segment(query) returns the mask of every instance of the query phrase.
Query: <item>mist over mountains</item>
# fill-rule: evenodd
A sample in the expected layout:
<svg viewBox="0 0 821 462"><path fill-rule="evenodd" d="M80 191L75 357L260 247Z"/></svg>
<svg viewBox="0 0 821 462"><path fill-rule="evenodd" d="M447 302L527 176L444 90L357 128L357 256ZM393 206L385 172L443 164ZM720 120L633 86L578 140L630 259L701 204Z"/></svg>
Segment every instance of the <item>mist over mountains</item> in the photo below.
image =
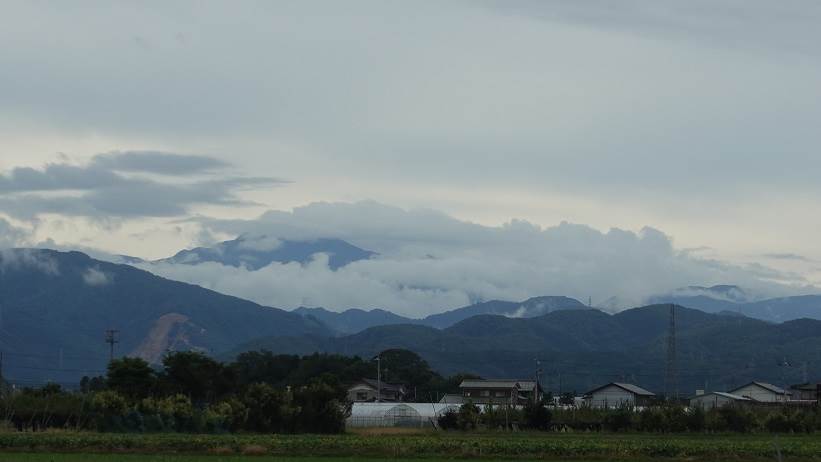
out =
<svg viewBox="0 0 821 462"><path fill-rule="evenodd" d="M20 385L56 381L71 385L84 375L101 375L107 362L108 346L103 342L106 329L119 330L116 355L140 356L156 364L167 351L193 350L224 357L246 349L266 348L279 353L333 352L343 354L371 355L388 348L407 348L418 352L442 373L468 372L489 376L530 376L534 358L550 363L555 377L562 376L564 386L582 387L604 378L631 378L654 387L657 374L648 368L662 360L670 304L679 305L679 334L682 368L700 372L687 379L688 386L700 381L728 383L747 376L773 380L798 373L780 369L783 358L814 368L821 341L821 295L758 300L738 286L689 287L658 298L656 305L609 314L572 298L559 295L533 297L522 301L489 300L453 309L438 306L437 313L418 318L402 316L385 309L335 311L303 307L292 312L265 306L190 284L170 280L132 266L96 260L82 253L37 249L12 249L0 251L0 347L4 353L4 376ZM316 240L304 245L350 249L347 245ZM355 251L350 258L372 256L369 251ZM371 260L363 257L335 270ZM285 242L276 248L305 248ZM287 266L316 264L314 260L303 263L291 262ZM218 254L202 252L212 259ZM224 252L233 259L238 253ZM191 263L174 263L183 268Z"/></svg>
<svg viewBox="0 0 821 462"><path fill-rule="evenodd" d="M331 260L336 256L332 249L315 253L312 258L289 262L263 258L253 265L217 257L221 244L195 251L206 255L205 262L174 263L170 260L141 264L142 268L171 279L184 281L267 305L293 309L300 307L321 307L338 312L351 308L384 309L408 318L421 318L451 309L494 300L518 302L536 296L549 295L566 296L597 306L623 309L647 303L649 297L692 285L733 284L769 298L817 292L805 280L758 265L731 264L697 251L676 248L671 236L648 226L636 231L614 228L603 231L590 226L563 222L546 228L520 219L493 226L467 222L433 210L405 209L368 201L352 203L314 203L287 211L271 210L256 218L237 220L200 219L195 224L208 236L240 236L245 240L308 242L324 239L340 240L370 255L342 265ZM604 303L610 299L619 301L611 304Z"/></svg>

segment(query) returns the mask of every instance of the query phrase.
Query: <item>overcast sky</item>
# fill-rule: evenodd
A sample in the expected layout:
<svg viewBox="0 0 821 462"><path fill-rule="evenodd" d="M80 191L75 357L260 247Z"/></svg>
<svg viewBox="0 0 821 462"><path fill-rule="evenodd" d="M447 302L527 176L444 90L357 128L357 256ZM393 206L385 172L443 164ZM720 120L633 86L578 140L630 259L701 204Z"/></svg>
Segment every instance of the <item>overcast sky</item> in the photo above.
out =
<svg viewBox="0 0 821 462"><path fill-rule="evenodd" d="M548 231L567 221L606 237L614 227L640 239L646 227L662 234L676 258L717 262L745 272L720 275L707 271L678 274L668 284L762 277L799 287L821 284L821 212L821 129L821 3L814 1L484 1L397 2L379 1L94 2L6 1L0 22L0 246L50 243L155 258L220 238L266 225L262 214L326 201L346 213L370 213L359 201L372 201L409 213L425 209L459 223L496 231L509 229L511 220ZM394 249L435 247L440 254L464 255L468 247L454 235L408 240ZM383 228L362 226L344 231L351 241L381 245L372 237ZM556 259L555 241L538 251L558 271L570 263ZM535 283L510 291L524 296L540 289ZM314 234L334 234L334 230L314 222ZM579 286L592 283L585 272L572 280ZM369 216L350 215L346 221L369 223Z"/></svg>

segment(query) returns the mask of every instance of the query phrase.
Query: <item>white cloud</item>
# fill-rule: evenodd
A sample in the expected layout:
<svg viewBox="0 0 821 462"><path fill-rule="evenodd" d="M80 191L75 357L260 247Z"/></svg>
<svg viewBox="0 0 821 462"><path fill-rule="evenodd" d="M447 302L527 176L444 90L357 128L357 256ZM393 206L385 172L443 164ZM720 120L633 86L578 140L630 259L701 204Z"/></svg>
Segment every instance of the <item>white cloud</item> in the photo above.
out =
<svg viewBox="0 0 821 462"><path fill-rule="evenodd" d="M83 274L83 280L86 285L93 286L104 286L109 284L112 280L112 276L102 271L98 268L94 267L89 267Z"/></svg>
<svg viewBox="0 0 821 462"><path fill-rule="evenodd" d="M406 210L370 202L350 204L314 204L288 212L269 212L257 221L208 221L203 225L220 232L236 229L289 239L339 237L380 254L377 258L356 262L332 272L327 266L327 257L320 255L310 264L274 264L256 271L210 263L194 265L142 265L155 273L277 307L320 306L336 310L351 308L383 308L411 316L420 316L489 299L520 300L539 295L567 295L586 301L589 295L596 304L616 296L626 307L638 305L649 296L692 285L735 284L774 296L803 290L800 276L780 273L758 266L748 268L695 257L689 252L676 250L670 237L649 226L637 232L617 229L601 232L588 226L564 223L547 229L522 221L512 221L500 227L479 226L431 210Z"/></svg>
<svg viewBox="0 0 821 462"><path fill-rule="evenodd" d="M239 244L239 248L242 249L263 252L272 251L280 247L282 243L280 239L274 237L264 236L244 236Z"/></svg>
<svg viewBox="0 0 821 462"><path fill-rule="evenodd" d="M46 254L36 249L0 249L0 272L4 271L8 268L15 269L25 268L32 269L51 275L60 275L60 269L57 261L51 258Z"/></svg>

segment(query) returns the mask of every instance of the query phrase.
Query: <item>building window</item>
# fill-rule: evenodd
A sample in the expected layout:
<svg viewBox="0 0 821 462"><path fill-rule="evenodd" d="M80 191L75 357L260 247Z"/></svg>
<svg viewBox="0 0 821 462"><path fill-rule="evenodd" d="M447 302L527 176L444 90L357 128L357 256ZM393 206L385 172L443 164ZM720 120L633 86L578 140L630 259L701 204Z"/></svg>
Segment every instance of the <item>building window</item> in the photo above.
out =
<svg viewBox="0 0 821 462"><path fill-rule="evenodd" d="M496 391L495 393L495 397L505 397L506 395L507 394L503 391Z"/></svg>
<svg viewBox="0 0 821 462"><path fill-rule="evenodd" d="M481 396L484 397L489 397L490 395L490 391L488 390L482 390L481 392Z"/></svg>

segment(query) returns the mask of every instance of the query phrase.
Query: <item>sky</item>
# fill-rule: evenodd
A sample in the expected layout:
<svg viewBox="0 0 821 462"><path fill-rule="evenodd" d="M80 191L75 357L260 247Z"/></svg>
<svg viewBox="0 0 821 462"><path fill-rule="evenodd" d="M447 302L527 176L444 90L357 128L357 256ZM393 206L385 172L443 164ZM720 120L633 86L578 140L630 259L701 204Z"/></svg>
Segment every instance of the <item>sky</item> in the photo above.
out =
<svg viewBox="0 0 821 462"><path fill-rule="evenodd" d="M770 294L811 292L821 284L820 142L821 98L821 4L814 1L502 1L396 2L380 1L94 2L7 1L0 22L0 246L46 246L84 249L156 259L186 248L253 232L339 237L381 253L379 259L342 272L324 274L321 259L312 268L277 267L256 275L262 282L255 288L237 286L245 276L230 268L167 268L154 270L281 307L309 304L381 306L416 314L491 296L526 298L550 290L579 297L640 299L655 292L690 284L739 283ZM619 265L641 265L632 281L620 281ZM264 283L277 278L283 285L275 295ZM417 266L428 255L440 266ZM391 220L406 223L404 231L389 227ZM440 279L416 281L423 272ZM305 282L296 288L287 275Z"/></svg>

